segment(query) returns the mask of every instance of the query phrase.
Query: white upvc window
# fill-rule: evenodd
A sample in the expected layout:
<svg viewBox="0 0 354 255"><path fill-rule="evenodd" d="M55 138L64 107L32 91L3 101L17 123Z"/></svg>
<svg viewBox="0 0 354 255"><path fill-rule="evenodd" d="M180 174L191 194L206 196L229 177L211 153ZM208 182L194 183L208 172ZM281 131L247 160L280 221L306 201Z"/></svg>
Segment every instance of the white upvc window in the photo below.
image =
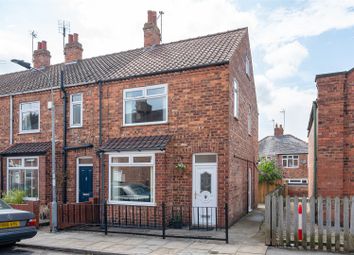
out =
<svg viewBox="0 0 354 255"><path fill-rule="evenodd" d="M308 183L308 179L286 179L287 183L290 185L307 185Z"/></svg>
<svg viewBox="0 0 354 255"><path fill-rule="evenodd" d="M282 166L286 168L295 168L299 167L299 156L297 155L283 155L282 158Z"/></svg>
<svg viewBox="0 0 354 255"><path fill-rule="evenodd" d="M239 88L238 83L236 79L234 79L233 82L233 86L234 102L234 116L235 118L239 118Z"/></svg>
<svg viewBox="0 0 354 255"><path fill-rule="evenodd" d="M39 157L12 157L7 159L7 191L20 190L25 192L25 199L30 200L37 200L39 196Z"/></svg>
<svg viewBox="0 0 354 255"><path fill-rule="evenodd" d="M248 129L248 134L251 135L252 133L252 109L250 105L249 104L248 111L247 123Z"/></svg>
<svg viewBox="0 0 354 255"><path fill-rule="evenodd" d="M110 154L109 159L109 203L114 204L137 205L155 205L155 154L149 153L117 153L115 154Z"/></svg>
<svg viewBox="0 0 354 255"><path fill-rule="evenodd" d="M30 102L22 103L20 105L20 119L19 117L20 125L20 133L32 133L39 132L40 130L40 104L39 100L34 102Z"/></svg>
<svg viewBox="0 0 354 255"><path fill-rule="evenodd" d="M70 95L70 127L82 127L83 123L83 97L82 93L78 93Z"/></svg>
<svg viewBox="0 0 354 255"><path fill-rule="evenodd" d="M125 89L123 92L123 97L124 101L123 106L123 125L128 126L139 125L156 124L167 123L168 117L168 87L166 83L162 85L156 85L152 86L129 89Z"/></svg>
<svg viewBox="0 0 354 255"><path fill-rule="evenodd" d="M247 54L245 57L245 71L248 77L252 76L251 75L251 71L250 62Z"/></svg>

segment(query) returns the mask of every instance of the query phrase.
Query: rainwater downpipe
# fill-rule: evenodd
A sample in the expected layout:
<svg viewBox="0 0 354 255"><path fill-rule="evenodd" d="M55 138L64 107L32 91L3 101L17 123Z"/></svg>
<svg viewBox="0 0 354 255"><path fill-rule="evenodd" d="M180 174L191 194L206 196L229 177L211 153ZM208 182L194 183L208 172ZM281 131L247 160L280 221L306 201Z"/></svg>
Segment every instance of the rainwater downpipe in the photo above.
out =
<svg viewBox="0 0 354 255"><path fill-rule="evenodd" d="M318 142L317 133L317 103L315 102L313 102L313 114L314 132L314 169L314 195L317 199L317 153L318 147L317 140Z"/></svg>
<svg viewBox="0 0 354 255"><path fill-rule="evenodd" d="M64 72L62 71L60 72L61 82L60 87L62 92L63 110L63 148L62 152L63 158L63 190L62 194L63 198L63 203L67 203L67 150L65 149L67 146L67 120L66 116L67 108L67 94L64 85Z"/></svg>
<svg viewBox="0 0 354 255"><path fill-rule="evenodd" d="M9 108L10 112L9 129L10 129L9 136L9 141L10 145L13 144L13 97L14 96L10 95L10 103Z"/></svg>
<svg viewBox="0 0 354 255"><path fill-rule="evenodd" d="M105 173L104 168L105 170L104 161L104 152L100 151L99 153L99 157L101 173L101 191L99 192L100 196L101 212L101 219L102 227L104 224L104 214L105 194L105 180L104 182L105 177ZM102 142L102 100L103 96L102 87L103 84L102 81L98 81L99 89L99 148L101 148Z"/></svg>

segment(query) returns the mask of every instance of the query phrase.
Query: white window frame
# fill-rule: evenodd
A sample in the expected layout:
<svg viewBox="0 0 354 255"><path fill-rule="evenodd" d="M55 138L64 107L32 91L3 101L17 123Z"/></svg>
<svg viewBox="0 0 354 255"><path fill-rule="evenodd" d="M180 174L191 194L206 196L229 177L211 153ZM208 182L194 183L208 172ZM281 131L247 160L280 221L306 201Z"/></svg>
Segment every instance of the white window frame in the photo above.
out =
<svg viewBox="0 0 354 255"><path fill-rule="evenodd" d="M39 200L40 192L39 186L40 180L40 164L39 157L37 156L27 156L23 157L8 157L7 159L7 163L6 172L7 174L6 179L7 183L6 187L8 192L9 190L9 168L11 168L11 170L37 170L38 172L38 197L24 197L25 200L33 201L37 201ZM29 158L33 158L37 159L38 166L36 167L24 167L24 160ZM20 159L21 161L22 166L18 167L10 167L9 165L9 161L13 159Z"/></svg>
<svg viewBox="0 0 354 255"><path fill-rule="evenodd" d="M109 188L108 193L109 191L108 202L110 204L132 205L151 206L156 206L155 187L155 177L156 179L155 172L156 165L155 158L155 153L147 152L142 151L144 152L130 152L114 153L110 153L109 156L109 172L108 170L109 178ZM127 167L144 166L151 167L151 188L150 186L152 201L150 202L142 202L124 201L120 201L112 200L111 197L111 170L112 166L120 166ZM135 157L151 157L151 162L149 163L133 163L133 158ZM114 158L115 157L128 157L130 162L126 163L112 163L112 158Z"/></svg>
<svg viewBox="0 0 354 255"><path fill-rule="evenodd" d="M76 202L79 203L79 170L80 166L91 166L93 167L93 160L92 162L91 164L80 164L80 159L90 159L94 160L93 159L92 157L88 156L81 156L83 157L78 157L76 160ZM93 186L94 188L94 185Z"/></svg>
<svg viewBox="0 0 354 255"><path fill-rule="evenodd" d="M83 93L75 93L70 95L70 127L73 128L79 128L83 126ZM73 113L74 115L73 111L74 105L80 105L80 111L81 109L80 118L80 124L74 124L73 122L74 120ZM73 96L77 96L75 95L80 95L81 97L81 101L77 102L73 102L72 100Z"/></svg>
<svg viewBox="0 0 354 255"><path fill-rule="evenodd" d="M282 155L282 161L281 166L284 168L299 168L300 163L300 159L299 155L295 155L296 154L292 155ZM292 159L293 163L293 166L289 167L289 163L288 160L291 159ZM294 157L297 157L297 161L298 163L296 166L294 163ZM286 163L286 166L283 165L285 159Z"/></svg>
<svg viewBox="0 0 354 255"><path fill-rule="evenodd" d="M127 89L123 90L123 126L134 126L149 125L164 124L168 122L168 84L160 84L158 85L154 85L150 86ZM126 124L126 114L125 109L126 101L131 101L132 99L126 98L126 94L127 92L140 91L138 90L143 90L143 95L139 97L134 97L133 99L142 99L159 98L163 96L164 95L165 96L166 114L166 120L161 121L147 122ZM163 88L161 87L165 88L165 94L160 94L151 96L147 96L147 90L150 89L159 88Z"/></svg>
<svg viewBox="0 0 354 255"><path fill-rule="evenodd" d="M246 54L245 59L245 71L246 75L250 78L251 76L251 72L250 61L248 57L248 54Z"/></svg>
<svg viewBox="0 0 354 255"><path fill-rule="evenodd" d="M237 120L239 117L239 85L236 79L234 79L233 82L233 92L234 108L234 116Z"/></svg>
<svg viewBox="0 0 354 255"><path fill-rule="evenodd" d="M252 109L251 105L248 105L247 121L248 135L250 135L251 137L252 131Z"/></svg>
<svg viewBox="0 0 354 255"><path fill-rule="evenodd" d="M40 101L31 101L29 102L24 102L20 103L19 114L19 133L22 134L35 133L39 133L40 131L40 122L41 116L40 105ZM34 103L38 103L38 129L30 130L23 130L22 127L22 113L23 113L22 109L22 105L28 104L32 104ZM26 112L25 110L24 112Z"/></svg>
<svg viewBox="0 0 354 255"><path fill-rule="evenodd" d="M286 179L286 180L289 185L307 185L308 183L308 179L302 178L297 178L299 179L295 178L297 179L293 178L295 179Z"/></svg>

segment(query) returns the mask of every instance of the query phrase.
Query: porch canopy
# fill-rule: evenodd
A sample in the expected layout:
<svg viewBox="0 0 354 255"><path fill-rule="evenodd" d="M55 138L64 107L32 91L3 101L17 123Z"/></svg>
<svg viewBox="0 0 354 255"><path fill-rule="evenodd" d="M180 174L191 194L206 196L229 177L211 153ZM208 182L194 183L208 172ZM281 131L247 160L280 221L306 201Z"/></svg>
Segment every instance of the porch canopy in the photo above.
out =
<svg viewBox="0 0 354 255"><path fill-rule="evenodd" d="M165 150L167 145L171 138L171 135L162 135L158 136L149 136L129 137L113 138L109 140L100 147L100 152L111 152L134 151Z"/></svg>
<svg viewBox="0 0 354 255"><path fill-rule="evenodd" d="M33 143L17 143L12 145L4 150L0 152L0 155L4 157L9 156L14 156L35 155L42 155L47 153L51 148L51 142L37 142Z"/></svg>

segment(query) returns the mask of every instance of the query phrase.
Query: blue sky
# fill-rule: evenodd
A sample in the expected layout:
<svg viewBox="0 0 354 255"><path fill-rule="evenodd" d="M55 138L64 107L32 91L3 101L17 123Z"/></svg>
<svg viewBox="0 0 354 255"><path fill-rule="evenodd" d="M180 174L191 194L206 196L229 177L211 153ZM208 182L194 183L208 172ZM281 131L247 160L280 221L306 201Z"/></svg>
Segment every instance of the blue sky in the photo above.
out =
<svg viewBox="0 0 354 255"><path fill-rule="evenodd" d="M316 74L348 70L354 67L354 0L343 0L339 1L325 0L262 1L248 0L159 0L152 1L138 0L123 1L107 0L96 1L86 0L0 0L0 74L22 69L8 61L14 57L31 61L31 43L29 31L36 30L40 40L47 40L53 63L63 62L62 41L57 28L59 19L69 20L71 24L71 32L79 33L79 38L84 48L84 57L90 57L139 47L143 45L142 27L146 19L146 13L148 9L164 11L163 41L168 42L248 26L249 30L257 92L259 116L259 138L273 134L273 119L280 124L283 120L280 110L284 108L286 112L286 124L285 131L307 141L307 124L311 103L317 97L314 80Z"/></svg>

